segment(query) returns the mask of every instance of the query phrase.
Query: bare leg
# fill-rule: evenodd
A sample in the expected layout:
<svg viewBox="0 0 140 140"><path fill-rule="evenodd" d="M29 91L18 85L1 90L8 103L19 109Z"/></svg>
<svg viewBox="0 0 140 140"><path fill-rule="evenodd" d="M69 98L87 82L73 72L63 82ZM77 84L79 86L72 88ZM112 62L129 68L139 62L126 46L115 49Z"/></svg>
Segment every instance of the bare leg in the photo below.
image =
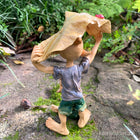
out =
<svg viewBox="0 0 140 140"><path fill-rule="evenodd" d="M66 121L67 117L66 116L61 114L58 112L61 123L60 124L56 122L51 118L49 117L47 121L46 119L46 127L47 127L53 131L54 131L60 134L64 135L68 135L69 133L69 132L66 126Z"/></svg>
<svg viewBox="0 0 140 140"><path fill-rule="evenodd" d="M87 109L85 109L82 113L80 110L79 114L79 118L80 116L78 123L79 128L83 128L87 123L90 118L91 112Z"/></svg>
<svg viewBox="0 0 140 140"><path fill-rule="evenodd" d="M52 104L51 106L51 110L54 112L58 113L58 106Z"/></svg>

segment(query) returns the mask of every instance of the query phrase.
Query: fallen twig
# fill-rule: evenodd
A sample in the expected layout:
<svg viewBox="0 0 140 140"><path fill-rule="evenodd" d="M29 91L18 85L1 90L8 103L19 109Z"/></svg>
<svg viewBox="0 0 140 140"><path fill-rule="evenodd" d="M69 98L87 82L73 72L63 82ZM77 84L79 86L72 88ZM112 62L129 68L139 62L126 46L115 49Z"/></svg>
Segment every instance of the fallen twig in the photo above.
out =
<svg viewBox="0 0 140 140"><path fill-rule="evenodd" d="M16 53L18 54L28 52L33 50L33 48L28 48L26 49L17 51Z"/></svg>

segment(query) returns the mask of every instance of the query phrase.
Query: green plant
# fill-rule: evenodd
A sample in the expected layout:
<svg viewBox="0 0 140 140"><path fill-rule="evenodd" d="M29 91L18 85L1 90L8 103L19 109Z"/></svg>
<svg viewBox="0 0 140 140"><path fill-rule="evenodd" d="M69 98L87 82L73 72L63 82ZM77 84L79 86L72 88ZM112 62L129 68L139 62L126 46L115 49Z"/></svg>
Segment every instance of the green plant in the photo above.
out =
<svg viewBox="0 0 140 140"><path fill-rule="evenodd" d="M8 31L8 27L3 21L1 17L0 18L0 42L4 43L9 46L10 46L10 48L14 49L15 45L15 44L11 38L12 38L12 37ZM9 43L6 41L4 41L5 37L9 42L11 43Z"/></svg>
<svg viewBox="0 0 140 140"><path fill-rule="evenodd" d="M121 62L127 61L131 63L135 62L134 61L134 58L137 57L138 54L140 54L139 40L137 38L139 33L139 29L138 28L140 25L140 23L129 24L129 23L125 25L124 25L117 30L115 31L110 35L105 35L103 39L101 44L102 48L109 49L110 49L110 52L106 53L104 57L104 61L109 62L114 62L112 63L118 62L123 63ZM135 46L131 49L127 49L125 53L121 53L119 54L120 51L123 50L128 47L128 44L134 42L135 44ZM114 60L108 59L114 55L116 55L117 56ZM118 56L117 55L118 52Z"/></svg>
<svg viewBox="0 0 140 140"><path fill-rule="evenodd" d="M139 43L140 38L138 37L139 35L139 31L140 23L138 22L134 22L136 23L128 23L124 24L110 34L104 34L103 37L101 44L98 51L101 52L102 49L108 49L108 51L105 55L103 59L103 61L107 62L118 63L122 63L126 61L132 64L138 57L139 59L140 51L140 41ZM86 43L84 44L91 44L88 47L93 46L94 46L94 41L92 38L88 38ZM87 45L83 47L86 49L87 49L87 46ZM134 44L133 46L131 45Z"/></svg>
<svg viewBox="0 0 140 140"><path fill-rule="evenodd" d="M20 0L22 1L14 0L1 0L0 5L0 15L0 22L1 24L0 28L0 32L2 32L2 35L0 35L0 41L5 44L11 47L15 47L15 44L10 44L13 42L9 40L9 35L11 35L7 32L10 32L14 38L14 39L17 43L21 37L25 37L25 39L29 36L34 33L37 33L37 28L42 24L45 28L44 32L51 33L51 34L56 32L60 27L61 29L64 19L65 11L72 11L74 4L75 6L75 1L71 1L55 0L57 1L51 0L41 0L37 1L31 0L30 1L26 0ZM5 37L8 37L7 40L5 40Z"/></svg>
<svg viewBox="0 0 140 140"><path fill-rule="evenodd" d="M86 12L92 15L98 14L102 14L106 17L104 18L109 18L120 14L123 10L122 6L118 4L118 1L110 0L101 0L95 1L97 0L92 0L88 2L86 1L85 0L83 5L81 5L81 8L80 6L79 11Z"/></svg>
<svg viewBox="0 0 140 140"><path fill-rule="evenodd" d="M89 1L84 1L84 5L83 5L77 10L84 12L90 13L91 15L102 14L106 17L104 18L108 18L111 20L112 24L112 34L104 34L104 36L101 44L99 49L99 53L102 49L107 49L110 51L104 55L104 61L109 62L118 63L116 62L122 63L125 61L129 61L127 62L132 63L135 61L135 58L139 58L139 54L140 50L139 43L139 26L140 26L139 22L134 22L133 17L137 16L138 13L133 10L133 5L137 5L138 3L131 0L118 0L114 2L113 0L109 1L104 0L94 1L96 0L93 0ZM84 40L84 47L86 50L90 50L94 45L95 41L90 37L89 37L85 34L83 38ZM133 43L135 47L128 49L127 48L125 52L120 52L132 44ZM117 27L117 29L113 29Z"/></svg>
<svg viewBox="0 0 140 140"><path fill-rule="evenodd" d="M134 6L131 8L135 9L138 9L138 12L140 12L140 0L136 0L134 3Z"/></svg>
<svg viewBox="0 0 140 140"><path fill-rule="evenodd" d="M134 2L135 1L129 0L119 0L118 3L121 7L122 5L122 7L124 10L122 11L125 11L121 13L120 16L124 21L128 22L128 21L132 22L132 16L134 12L132 6L133 8Z"/></svg>
<svg viewBox="0 0 140 140"><path fill-rule="evenodd" d="M35 32L33 25L35 25L35 18L36 18L35 14L39 11L40 11L40 8L38 6L31 4L29 4L22 8L18 7L15 3L15 9L17 9L17 14L19 23L19 27L20 26L24 28L23 32L27 32L30 36L32 33L33 32Z"/></svg>
<svg viewBox="0 0 140 140"><path fill-rule="evenodd" d="M138 34L139 28L139 24L134 25L133 16L139 14L133 9L139 9L139 0L135 1L129 0L97 0L99 1L93 0L70 0L66 1L60 0L41 0L37 1L31 0L1 0L0 5L0 20L0 42L5 44L9 46L14 49L16 45L15 46L14 40L18 45L25 44L26 41L33 33L39 36L40 41L43 34L47 34L51 35L58 31L62 26L65 19L65 11L86 12L92 15L101 14L110 19L112 23L112 28L113 30L112 35L104 35L104 38L102 42L103 49L110 49L111 52L106 54L103 61L111 61L107 58L117 53L125 47L123 43L134 40L139 40ZM112 60L115 62L124 62L127 58L131 64L134 60L134 54L139 54L139 45L138 41L132 43L134 43L136 47L128 52L130 54L118 56L119 59ZM84 38L84 49L90 50L94 43L94 40L90 37L87 38L87 35L84 35L83 40ZM38 33L37 30L40 25L42 25L45 27L43 33ZM30 46L38 43L32 42ZM114 31L114 27L115 29L118 25L118 29ZM136 28L137 25L137 30Z"/></svg>

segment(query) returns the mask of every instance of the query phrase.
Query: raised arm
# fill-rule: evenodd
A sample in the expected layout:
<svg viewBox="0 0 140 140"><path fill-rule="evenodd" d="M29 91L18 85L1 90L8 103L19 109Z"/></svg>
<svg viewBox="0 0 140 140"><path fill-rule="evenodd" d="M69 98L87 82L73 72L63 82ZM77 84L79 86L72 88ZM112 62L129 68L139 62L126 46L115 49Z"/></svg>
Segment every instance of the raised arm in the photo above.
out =
<svg viewBox="0 0 140 140"><path fill-rule="evenodd" d="M31 60L34 66L39 70L45 73L48 73L53 74L53 67L50 67L52 66L47 67L43 65L38 62L38 57L40 57L43 53L42 49L37 46L35 46L31 55Z"/></svg>
<svg viewBox="0 0 140 140"><path fill-rule="evenodd" d="M96 41L94 47L92 48L91 53L87 56L86 56L89 60L90 64L91 64L97 52L99 46L102 39L102 33L100 32L95 38Z"/></svg>

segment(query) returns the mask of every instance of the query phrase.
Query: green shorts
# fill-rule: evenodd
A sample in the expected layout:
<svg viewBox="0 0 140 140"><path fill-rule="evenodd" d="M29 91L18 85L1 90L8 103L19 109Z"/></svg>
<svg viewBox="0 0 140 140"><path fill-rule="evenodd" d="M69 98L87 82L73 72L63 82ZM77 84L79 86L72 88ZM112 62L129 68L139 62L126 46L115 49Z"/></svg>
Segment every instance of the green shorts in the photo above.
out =
<svg viewBox="0 0 140 140"><path fill-rule="evenodd" d="M78 114L79 111L84 111L86 108L86 104L84 99L82 98L78 100L66 101L62 100L59 107L59 113L67 116L71 118L78 118L79 115Z"/></svg>

